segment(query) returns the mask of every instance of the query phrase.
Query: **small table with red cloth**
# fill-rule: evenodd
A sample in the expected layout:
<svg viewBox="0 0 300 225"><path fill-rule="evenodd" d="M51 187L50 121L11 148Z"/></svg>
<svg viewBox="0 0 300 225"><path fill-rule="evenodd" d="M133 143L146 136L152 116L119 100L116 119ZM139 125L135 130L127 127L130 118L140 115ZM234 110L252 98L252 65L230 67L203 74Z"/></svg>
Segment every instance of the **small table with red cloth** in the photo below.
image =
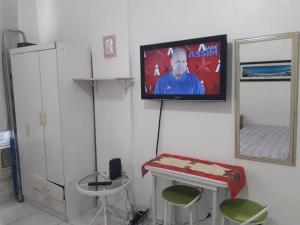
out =
<svg viewBox="0 0 300 225"><path fill-rule="evenodd" d="M218 192L220 188L226 189L230 188L231 198L235 198L240 191L246 184L245 172L243 167L198 159L182 156L164 153L147 162L142 165L142 173L143 177L149 170L152 176L152 219L153 225L156 225L156 183L158 177L180 182L194 186L200 187L209 190L213 192L212 207L212 225L216 225L218 210Z"/></svg>

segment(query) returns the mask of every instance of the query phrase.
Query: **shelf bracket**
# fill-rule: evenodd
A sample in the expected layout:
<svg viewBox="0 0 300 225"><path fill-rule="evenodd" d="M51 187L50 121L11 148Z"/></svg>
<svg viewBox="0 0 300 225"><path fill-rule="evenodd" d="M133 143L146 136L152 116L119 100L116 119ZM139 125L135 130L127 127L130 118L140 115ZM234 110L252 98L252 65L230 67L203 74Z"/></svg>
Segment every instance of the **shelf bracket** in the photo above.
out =
<svg viewBox="0 0 300 225"><path fill-rule="evenodd" d="M129 88L133 86L134 82L132 79L117 79L124 90L126 94L128 92Z"/></svg>

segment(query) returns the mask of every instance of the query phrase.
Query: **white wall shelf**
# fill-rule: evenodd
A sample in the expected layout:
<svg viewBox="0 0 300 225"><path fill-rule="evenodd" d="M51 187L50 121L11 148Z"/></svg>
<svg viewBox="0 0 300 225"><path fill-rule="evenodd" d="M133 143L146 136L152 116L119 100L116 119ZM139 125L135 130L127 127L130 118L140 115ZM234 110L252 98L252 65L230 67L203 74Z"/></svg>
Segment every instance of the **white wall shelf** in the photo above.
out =
<svg viewBox="0 0 300 225"><path fill-rule="evenodd" d="M103 81L118 81L122 87L125 91L126 94L128 90L128 89L133 86L134 82L134 78L130 77L126 78L120 77L116 77L118 78L74 78L73 80L77 82L87 82L93 87L97 89L97 83Z"/></svg>

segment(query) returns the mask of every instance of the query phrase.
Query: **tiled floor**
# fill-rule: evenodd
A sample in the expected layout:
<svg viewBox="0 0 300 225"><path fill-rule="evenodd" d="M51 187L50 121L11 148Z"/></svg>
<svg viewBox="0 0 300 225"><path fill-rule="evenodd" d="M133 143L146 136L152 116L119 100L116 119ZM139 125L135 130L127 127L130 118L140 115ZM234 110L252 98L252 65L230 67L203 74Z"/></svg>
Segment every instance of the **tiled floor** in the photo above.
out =
<svg viewBox="0 0 300 225"><path fill-rule="evenodd" d="M94 209L86 213L75 219L69 223L67 223L32 206L26 203L19 203L15 201L11 201L9 202L1 203L0 208L0 225L87 225L95 214L97 209ZM108 221L108 224L115 225L125 225L129 223L125 220L117 218L112 218L111 215ZM100 215L97 219L92 225L100 225L105 224L101 221L103 221L103 216Z"/></svg>
<svg viewBox="0 0 300 225"><path fill-rule="evenodd" d="M97 209L93 209L86 213L73 220L69 223L67 223L32 206L26 203L19 203L15 201L9 201L11 202L1 203L0 208L0 225L87 225L91 220L96 213ZM113 218L110 214L108 222L109 225L125 225L130 224L126 220L117 218ZM103 220L103 216L100 215L97 219L92 225L104 225ZM201 225L206 225L211 224L211 220L209 219L199 223L194 224ZM153 225L148 220L142 224L145 225Z"/></svg>
<svg viewBox="0 0 300 225"><path fill-rule="evenodd" d="M1 203L0 208L0 225L53 225L57 225L63 222L61 220L46 213L26 203L20 203L16 201L8 201L10 202Z"/></svg>

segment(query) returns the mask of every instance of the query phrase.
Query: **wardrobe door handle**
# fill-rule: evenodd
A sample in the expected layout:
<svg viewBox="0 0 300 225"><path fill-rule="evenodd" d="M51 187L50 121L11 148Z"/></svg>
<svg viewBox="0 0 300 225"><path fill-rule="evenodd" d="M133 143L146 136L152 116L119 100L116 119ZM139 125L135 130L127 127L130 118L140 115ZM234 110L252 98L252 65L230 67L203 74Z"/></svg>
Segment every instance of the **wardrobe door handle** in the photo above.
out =
<svg viewBox="0 0 300 225"><path fill-rule="evenodd" d="M39 119L40 126L44 126L43 119L43 112L40 112Z"/></svg>
<svg viewBox="0 0 300 225"><path fill-rule="evenodd" d="M40 120L39 118L40 122L40 125L44 127L46 126L47 122L47 117L46 113L42 112L40 112Z"/></svg>
<svg viewBox="0 0 300 225"><path fill-rule="evenodd" d="M50 206L54 204L53 203L48 197L45 197L44 200L45 203Z"/></svg>
<svg viewBox="0 0 300 225"><path fill-rule="evenodd" d="M46 185L43 185L41 189L45 192L49 192L47 193L51 192L51 188L50 190Z"/></svg>

